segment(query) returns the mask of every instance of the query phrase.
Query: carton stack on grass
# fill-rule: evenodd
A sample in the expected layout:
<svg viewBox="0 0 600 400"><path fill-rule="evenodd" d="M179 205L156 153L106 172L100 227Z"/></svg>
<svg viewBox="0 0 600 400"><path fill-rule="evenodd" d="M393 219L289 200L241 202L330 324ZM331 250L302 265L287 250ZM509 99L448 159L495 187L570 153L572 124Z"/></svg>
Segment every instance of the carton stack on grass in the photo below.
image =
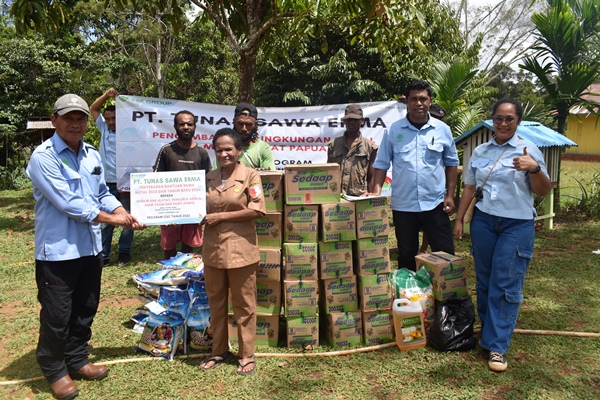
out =
<svg viewBox="0 0 600 400"><path fill-rule="evenodd" d="M340 173L338 164L322 164L320 165L301 165L287 166L285 172L284 241L283 245L284 263L284 276L283 293L288 347L319 345L318 292L319 294L318 269L319 204L339 203L340 199Z"/></svg>
<svg viewBox="0 0 600 400"><path fill-rule="evenodd" d="M282 222L283 200L283 173L279 171L260 171L267 213L264 217L258 218L256 224L260 257L259 267L257 273L257 316L256 345L276 347L278 343L279 333L279 324L282 296L281 278L282 272ZM229 339L231 343L237 343L237 328L233 319L230 315L229 332ZM230 314L232 313L232 309L230 304Z"/></svg>
<svg viewBox="0 0 600 400"><path fill-rule="evenodd" d="M358 306L358 294L357 281L353 266L353 243L356 239L356 220L354 203L342 200L340 202L321 204L320 209L321 222L320 226L319 259L320 297L321 325L324 329L329 344L334 347L353 346L362 344L363 340L362 335L363 330L362 316Z"/></svg>
<svg viewBox="0 0 600 400"><path fill-rule="evenodd" d="M436 301L442 301L450 299L454 297L465 297L469 296L466 280L465 271L465 259L440 251L438 252L420 254L415 257L417 270L424 266L431 278L433 294Z"/></svg>
<svg viewBox="0 0 600 400"><path fill-rule="evenodd" d="M354 245L354 261L355 271L358 277L359 303L363 321L363 333L365 345L376 345L393 341L393 322L391 308L393 300L393 295L390 282L391 263L390 265L388 236L390 231L389 226L389 212L388 201L386 197L379 197L355 201L357 239Z"/></svg>

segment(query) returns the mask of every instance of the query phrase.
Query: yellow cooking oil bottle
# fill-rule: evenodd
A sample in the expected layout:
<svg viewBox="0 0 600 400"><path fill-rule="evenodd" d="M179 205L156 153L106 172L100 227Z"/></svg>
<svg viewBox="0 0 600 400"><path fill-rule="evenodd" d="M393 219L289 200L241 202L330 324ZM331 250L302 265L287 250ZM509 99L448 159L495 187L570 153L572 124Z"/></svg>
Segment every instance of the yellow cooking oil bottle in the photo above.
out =
<svg viewBox="0 0 600 400"><path fill-rule="evenodd" d="M426 343L426 337L423 319L423 310L417 296L412 296L411 299L402 298L394 300L393 307L393 316L397 345L402 351L415 349L425 347Z"/></svg>

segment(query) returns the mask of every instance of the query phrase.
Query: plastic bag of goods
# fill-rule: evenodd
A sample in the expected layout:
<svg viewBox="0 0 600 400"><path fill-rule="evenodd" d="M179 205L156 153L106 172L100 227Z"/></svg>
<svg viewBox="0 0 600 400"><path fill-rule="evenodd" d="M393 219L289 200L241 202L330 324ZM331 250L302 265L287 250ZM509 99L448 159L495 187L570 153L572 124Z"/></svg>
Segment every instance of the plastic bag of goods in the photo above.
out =
<svg viewBox="0 0 600 400"><path fill-rule="evenodd" d="M475 308L470 297L455 297L450 299L437 302L435 314L432 323L428 339L430 346L441 351L466 351L474 349L476 345L476 341L474 334Z"/></svg>
<svg viewBox="0 0 600 400"><path fill-rule="evenodd" d="M212 346L212 339L213 341L212 330L210 324L210 312L208 303L204 301L201 297L195 297L186 323L187 327L187 337L190 349L208 351Z"/></svg>
<svg viewBox="0 0 600 400"><path fill-rule="evenodd" d="M182 338L184 325L184 319L178 312L172 312L167 310L159 314L155 314L151 313L144 328L138 348L143 351L155 356L163 357L169 360L173 360Z"/></svg>
<svg viewBox="0 0 600 400"><path fill-rule="evenodd" d="M395 299L405 298L409 299L417 297L423 310L423 319L425 330L428 335L435 309L435 299L433 294L431 281L426 269L422 268L417 272L411 271L406 268L392 271L391 278Z"/></svg>

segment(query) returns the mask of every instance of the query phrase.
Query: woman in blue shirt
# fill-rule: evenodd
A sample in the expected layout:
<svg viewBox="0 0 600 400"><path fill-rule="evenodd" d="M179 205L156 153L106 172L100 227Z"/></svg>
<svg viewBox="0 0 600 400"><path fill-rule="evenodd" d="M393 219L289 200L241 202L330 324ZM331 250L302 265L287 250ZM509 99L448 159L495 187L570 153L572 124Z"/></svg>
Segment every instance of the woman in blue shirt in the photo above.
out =
<svg viewBox="0 0 600 400"><path fill-rule="evenodd" d="M535 230L534 224L535 210L533 206L533 194L545 195L551 187L542 152L533 144L515 134L523 113L521 104L514 99L500 99L494 106L492 116L495 134L490 141L479 146L475 149L465 173L465 186L456 218L454 238L463 239L463 218L474 195L477 199L471 225L472 251L475 263L478 313L482 324L480 346L489 352L488 366L492 371L501 372L507 369L506 356L517 320L519 306L523 299L522 290L527 269L533 253Z"/></svg>

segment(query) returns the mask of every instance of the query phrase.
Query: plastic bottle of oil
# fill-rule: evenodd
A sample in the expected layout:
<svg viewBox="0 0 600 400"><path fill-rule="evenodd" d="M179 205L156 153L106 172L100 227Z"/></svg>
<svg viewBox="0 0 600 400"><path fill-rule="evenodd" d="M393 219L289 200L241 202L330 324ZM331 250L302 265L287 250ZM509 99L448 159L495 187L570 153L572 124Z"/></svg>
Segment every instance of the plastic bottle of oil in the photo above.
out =
<svg viewBox="0 0 600 400"><path fill-rule="evenodd" d="M423 320L423 310L418 298L411 299L401 298L395 300L393 304L393 316L397 345L402 351L425 347L426 343L426 335Z"/></svg>

